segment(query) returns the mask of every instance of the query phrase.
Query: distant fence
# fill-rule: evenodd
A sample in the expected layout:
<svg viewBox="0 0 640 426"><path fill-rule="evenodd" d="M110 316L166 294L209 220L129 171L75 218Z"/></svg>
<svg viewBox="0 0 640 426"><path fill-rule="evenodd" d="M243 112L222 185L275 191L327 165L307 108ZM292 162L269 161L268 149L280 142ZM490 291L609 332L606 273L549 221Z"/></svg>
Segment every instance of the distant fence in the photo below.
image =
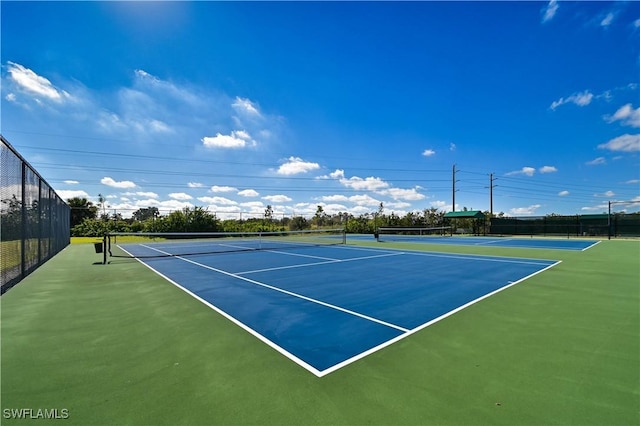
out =
<svg viewBox="0 0 640 426"><path fill-rule="evenodd" d="M489 234L522 235L539 235L576 237L583 236L612 237L640 237L640 214L613 213L609 214L562 216L490 218Z"/></svg>
<svg viewBox="0 0 640 426"><path fill-rule="evenodd" d="M4 137L0 135L1 146L0 165L0 240L1 292L2 294L69 244L70 240L70 208L47 183L18 153Z"/></svg>

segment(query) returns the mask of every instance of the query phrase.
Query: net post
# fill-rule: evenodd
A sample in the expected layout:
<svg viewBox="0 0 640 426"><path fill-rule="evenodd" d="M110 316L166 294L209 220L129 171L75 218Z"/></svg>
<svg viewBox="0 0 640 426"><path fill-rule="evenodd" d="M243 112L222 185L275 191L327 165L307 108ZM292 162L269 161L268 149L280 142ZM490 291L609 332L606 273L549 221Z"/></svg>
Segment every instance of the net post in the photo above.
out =
<svg viewBox="0 0 640 426"><path fill-rule="evenodd" d="M107 263L107 242L108 234L105 234L103 238L102 244L103 246L103 265L106 265Z"/></svg>
<svg viewBox="0 0 640 426"><path fill-rule="evenodd" d="M611 201L608 201L608 227L608 240L611 240L612 233L611 218Z"/></svg>

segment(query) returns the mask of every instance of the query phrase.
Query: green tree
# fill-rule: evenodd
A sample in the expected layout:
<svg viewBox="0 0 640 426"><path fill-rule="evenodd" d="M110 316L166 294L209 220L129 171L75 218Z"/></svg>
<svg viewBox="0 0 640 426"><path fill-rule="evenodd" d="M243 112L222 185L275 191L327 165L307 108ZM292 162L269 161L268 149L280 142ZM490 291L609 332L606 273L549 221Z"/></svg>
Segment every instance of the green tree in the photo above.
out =
<svg viewBox="0 0 640 426"><path fill-rule="evenodd" d="M436 208L432 207L423 211L423 222L426 227L434 227L443 226L444 221L444 217L445 211L440 211Z"/></svg>
<svg viewBox="0 0 640 426"><path fill-rule="evenodd" d="M108 215L106 212L106 199L102 194L98 194L98 199L100 210L102 211L101 215L100 215L103 220L108 220Z"/></svg>
<svg viewBox="0 0 640 426"><path fill-rule="evenodd" d="M327 217L327 215L324 211L323 206L319 205L318 204L316 212L314 216L313 220L315 223L316 227L322 227Z"/></svg>
<svg viewBox="0 0 640 426"><path fill-rule="evenodd" d="M22 232L23 228L22 223L22 202L19 200L14 193L11 198L1 200L4 205L0 211L2 211L1 222L1 227L0 238L4 241L14 240L22 238Z"/></svg>
<svg viewBox="0 0 640 426"><path fill-rule="evenodd" d="M71 209L71 222L70 226L72 228L81 223L86 219L96 219L98 212L98 207L94 205L91 201L89 201L85 198L77 197L66 200Z"/></svg>
<svg viewBox="0 0 640 426"><path fill-rule="evenodd" d="M149 207L147 208L141 208L137 210L132 214L132 218L137 221L143 222L149 220L153 220L159 217L160 215L159 211L157 207Z"/></svg>
<svg viewBox="0 0 640 426"><path fill-rule="evenodd" d="M273 210L272 206L271 205L267 205L267 206L264 213L265 226L265 230L272 230Z"/></svg>
<svg viewBox="0 0 640 426"><path fill-rule="evenodd" d="M162 217L155 221L154 226L156 232L216 232L221 229L219 221L215 215L209 212L204 207L198 207L190 208L186 207L183 210L171 212L169 215Z"/></svg>
<svg viewBox="0 0 640 426"><path fill-rule="evenodd" d="M305 218L301 216L295 216L297 217L293 217L289 224L289 229L293 231L298 230L310 229L310 226L306 218Z"/></svg>

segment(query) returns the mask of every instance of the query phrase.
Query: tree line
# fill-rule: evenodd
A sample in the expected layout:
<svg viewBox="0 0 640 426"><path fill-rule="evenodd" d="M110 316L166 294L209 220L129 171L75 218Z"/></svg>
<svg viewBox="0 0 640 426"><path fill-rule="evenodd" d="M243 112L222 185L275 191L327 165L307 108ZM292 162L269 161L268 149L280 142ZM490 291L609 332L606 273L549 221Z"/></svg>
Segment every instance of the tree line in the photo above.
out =
<svg viewBox="0 0 640 426"><path fill-rule="evenodd" d="M271 205L267 206L262 218L232 219L223 220L203 207L184 208L164 215L155 207L142 208L135 211L130 218L124 218L119 213L109 214L101 207L84 198L73 198L68 200L71 210L71 236L100 236L109 232L258 232L314 229L327 228L343 228L349 233L373 233L377 228L387 226L410 227L435 227L444 225L444 212L434 208L425 209L421 212L410 212L401 217L393 212L386 214L382 202L376 211L356 216L346 212L339 212L335 214L327 214L322 206L318 206L315 214L310 219L300 216L276 218Z"/></svg>

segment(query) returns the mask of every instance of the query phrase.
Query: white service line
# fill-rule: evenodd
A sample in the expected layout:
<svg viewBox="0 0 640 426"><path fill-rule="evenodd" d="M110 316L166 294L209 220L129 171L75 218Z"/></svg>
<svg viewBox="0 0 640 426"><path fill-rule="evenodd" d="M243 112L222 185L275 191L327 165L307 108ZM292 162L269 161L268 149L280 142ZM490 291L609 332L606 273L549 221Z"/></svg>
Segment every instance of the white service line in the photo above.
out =
<svg viewBox="0 0 640 426"><path fill-rule="evenodd" d="M508 238L507 239L491 240L483 242L480 242L472 244L473 245L479 246L482 245L488 245L493 244L500 243L504 241L510 241L514 239Z"/></svg>
<svg viewBox="0 0 640 426"><path fill-rule="evenodd" d="M347 259L334 259L326 261L302 264L284 266L268 268L246 271L236 272L235 275L241 275L262 272L305 267L335 263L340 263L370 259L383 257L398 256L406 253L401 252L393 253L369 256L360 257ZM291 253L278 252L274 253L287 254ZM309 257L314 257L312 256L306 256Z"/></svg>
<svg viewBox="0 0 640 426"><path fill-rule="evenodd" d="M410 331L409 329L360 313L335 305L312 298L293 292L286 290L245 277L222 270L179 256L172 256L172 257L195 265L207 269L241 280L266 288L273 290L295 297L314 303L336 310L355 316L395 329L406 333ZM142 244L140 245L164 254L169 254L169 253Z"/></svg>

